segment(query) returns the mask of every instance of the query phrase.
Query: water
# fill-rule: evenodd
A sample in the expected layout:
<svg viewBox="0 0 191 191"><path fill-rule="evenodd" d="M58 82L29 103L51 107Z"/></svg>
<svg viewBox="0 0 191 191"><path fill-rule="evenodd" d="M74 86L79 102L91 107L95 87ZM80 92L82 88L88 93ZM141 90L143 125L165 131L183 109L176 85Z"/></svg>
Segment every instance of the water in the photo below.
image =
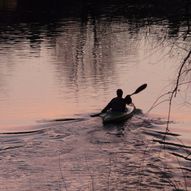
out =
<svg viewBox="0 0 191 191"><path fill-rule="evenodd" d="M169 54L172 45L168 46L169 41L162 43L152 36L152 32L160 32L165 27L155 25L150 27L151 32L151 36L145 39L146 29L144 28L132 36L128 30L129 25L126 20L122 19L112 22L100 18L99 22L95 27L94 22L91 17L84 25L80 19L72 20L68 20L64 19L59 22L59 26L49 33L49 26L34 23L30 23L29 26L23 23L19 25L3 28L3 35L7 38L1 42L1 89L0 93L1 103L1 117L2 115L1 127L6 131L15 126L21 128L43 118L49 118L62 117L91 112L101 109L114 96L117 88L122 88L125 94L131 93L143 83L148 83L148 89L140 94L133 97L135 104L143 110L147 110L159 95L163 93L166 86L166 91L170 89L180 63L180 59ZM162 114L168 110L166 108L160 111ZM38 31L30 32L32 27ZM20 30L25 31L24 35ZM35 33L40 30L39 34Z"/></svg>
<svg viewBox="0 0 191 191"><path fill-rule="evenodd" d="M177 145L166 145L166 150L163 149L163 145L158 144L151 140L163 140L164 135L160 126L164 126L165 122L158 119L152 120L140 113L125 123L116 125L103 125L99 118L79 119L72 122L68 121L63 121L47 123L45 128L36 131L14 134L7 134L1 135L1 171L0 186L1 190L71 190L153 190L172 190L177 188L186 190L190 188L190 161L179 157L178 164L176 155L183 156L190 149L185 147L180 147ZM170 134L165 137L167 142L177 141L177 135ZM122 134L122 128L125 128Z"/></svg>
<svg viewBox="0 0 191 191"><path fill-rule="evenodd" d="M173 21L170 16L178 4L178 0L172 8L163 10L163 14L153 5L148 7L149 11L141 4L132 3L100 2L96 4L92 1L67 3L60 7L60 0L55 5L48 1L37 6L35 2L12 1L8 0L0 4L0 112L1 169L0 178L1 190L135 190L171 190L180 188L188 191L191 186L189 174L190 170L190 127L191 123L189 103L190 99L190 86L183 86L177 97L173 99L170 128L170 134L163 136L166 129L166 119L168 112L168 102L162 103L148 113L147 112L158 97L164 93L170 91L174 85L178 69L190 46L190 37L188 32L186 40L184 36L189 19L184 15L185 20L179 22L179 14ZM90 114L99 112L115 94L116 89L122 88L125 95L134 92L142 83L147 83L148 87L142 92L132 97L137 108L142 110L128 122L115 126L103 126L100 118L89 118ZM124 127L124 131L120 137L118 134ZM185 13L184 4L180 8ZM145 13L139 14L142 9ZM152 12L152 16L147 14ZM166 143L164 148L164 138Z"/></svg>

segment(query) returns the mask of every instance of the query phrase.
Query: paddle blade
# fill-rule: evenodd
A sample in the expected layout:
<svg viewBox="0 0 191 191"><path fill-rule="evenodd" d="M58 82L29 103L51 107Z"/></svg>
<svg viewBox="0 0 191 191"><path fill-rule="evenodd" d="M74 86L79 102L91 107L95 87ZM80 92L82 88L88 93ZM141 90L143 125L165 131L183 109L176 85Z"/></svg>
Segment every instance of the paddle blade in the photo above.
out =
<svg viewBox="0 0 191 191"><path fill-rule="evenodd" d="M138 93L145 89L147 86L146 82L145 84L142 85L136 89L136 91L132 94L131 95L137 94Z"/></svg>

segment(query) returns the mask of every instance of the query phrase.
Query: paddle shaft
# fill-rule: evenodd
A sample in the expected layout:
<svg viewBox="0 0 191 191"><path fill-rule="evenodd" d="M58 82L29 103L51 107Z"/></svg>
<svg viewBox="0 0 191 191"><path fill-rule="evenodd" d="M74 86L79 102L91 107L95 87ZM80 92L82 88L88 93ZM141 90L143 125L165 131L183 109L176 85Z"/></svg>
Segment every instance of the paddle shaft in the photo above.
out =
<svg viewBox="0 0 191 191"><path fill-rule="evenodd" d="M129 95L131 96L140 92L144 90L147 86L146 82L145 84L144 84L139 87L131 94Z"/></svg>

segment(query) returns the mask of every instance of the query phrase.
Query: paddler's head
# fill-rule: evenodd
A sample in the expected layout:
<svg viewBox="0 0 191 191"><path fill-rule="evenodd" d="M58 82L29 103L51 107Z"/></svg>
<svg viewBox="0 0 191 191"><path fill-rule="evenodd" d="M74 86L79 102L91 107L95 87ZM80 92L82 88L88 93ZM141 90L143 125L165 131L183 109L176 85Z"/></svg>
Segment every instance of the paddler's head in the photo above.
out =
<svg viewBox="0 0 191 191"><path fill-rule="evenodd" d="M123 94L123 93L122 89L117 89L116 94L117 92L117 97L120 97L121 98Z"/></svg>

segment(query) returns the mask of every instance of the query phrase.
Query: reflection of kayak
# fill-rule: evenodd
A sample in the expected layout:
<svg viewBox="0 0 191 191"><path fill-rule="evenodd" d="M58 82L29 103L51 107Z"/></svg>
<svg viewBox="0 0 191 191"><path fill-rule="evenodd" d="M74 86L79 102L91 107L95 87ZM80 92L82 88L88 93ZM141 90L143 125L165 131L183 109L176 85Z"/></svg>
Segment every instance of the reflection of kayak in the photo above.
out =
<svg viewBox="0 0 191 191"><path fill-rule="evenodd" d="M135 108L132 104L131 106L129 105L128 104L127 109L125 112L110 112L102 113L100 116L102 117L103 123L121 122L130 118L133 116Z"/></svg>

